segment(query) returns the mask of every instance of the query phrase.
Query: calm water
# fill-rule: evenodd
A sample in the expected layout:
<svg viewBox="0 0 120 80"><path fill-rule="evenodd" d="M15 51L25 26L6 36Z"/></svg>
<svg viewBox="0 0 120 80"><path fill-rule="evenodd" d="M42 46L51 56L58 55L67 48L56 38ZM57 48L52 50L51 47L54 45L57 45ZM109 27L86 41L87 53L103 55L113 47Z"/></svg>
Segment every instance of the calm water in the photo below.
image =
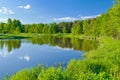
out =
<svg viewBox="0 0 120 80"><path fill-rule="evenodd" d="M42 64L46 66L50 66L54 65L58 63L66 64L72 59L83 59L84 52L94 49L96 49L98 45L98 42L96 41L87 41L74 38L73 39L67 38L61 38L49 37L45 37L43 38L25 39L12 39L0 40L0 77L2 77L6 74L13 74L15 72L25 68L30 68L34 66L37 66L38 64Z"/></svg>

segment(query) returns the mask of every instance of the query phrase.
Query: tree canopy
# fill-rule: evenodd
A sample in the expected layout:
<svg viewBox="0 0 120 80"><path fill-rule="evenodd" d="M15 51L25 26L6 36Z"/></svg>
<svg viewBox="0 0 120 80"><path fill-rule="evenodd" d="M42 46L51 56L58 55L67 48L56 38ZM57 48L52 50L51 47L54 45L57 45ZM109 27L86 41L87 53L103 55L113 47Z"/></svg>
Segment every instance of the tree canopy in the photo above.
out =
<svg viewBox="0 0 120 80"><path fill-rule="evenodd" d="M114 6L108 10L108 12L102 14L98 17L84 20L77 20L73 22L62 22L58 23L54 22L49 24L37 23L39 24L26 24L22 25L20 21L15 19L11 20L10 17L7 21L7 23L5 23L1 22L0 25L0 33L4 34L8 34L9 32L9 34L20 33L33 33L44 34L48 34L65 33L72 33L74 35L80 35L95 36L99 37L100 36L108 36L116 38L120 38L120 21L119 23L120 19L120 0L117 0L115 4L116 5L112 5Z"/></svg>

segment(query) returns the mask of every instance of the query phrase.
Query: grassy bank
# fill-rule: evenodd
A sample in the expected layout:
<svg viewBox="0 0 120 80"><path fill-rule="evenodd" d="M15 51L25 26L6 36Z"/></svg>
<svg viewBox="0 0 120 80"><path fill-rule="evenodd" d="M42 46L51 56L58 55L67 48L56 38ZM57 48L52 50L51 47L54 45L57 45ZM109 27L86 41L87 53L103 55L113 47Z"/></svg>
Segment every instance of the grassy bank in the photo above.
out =
<svg viewBox="0 0 120 80"><path fill-rule="evenodd" d="M102 41L101 39L101 44L99 48L97 50L91 51L85 54L85 60L71 60L69 64L68 64L66 68L58 67L60 68L53 67L49 67L47 68L43 66L39 66L31 69L25 69L21 71L17 72L11 76L10 75L10 80L120 80L120 48L120 41L116 40L108 39L103 39ZM8 78L6 77L5 77L6 79Z"/></svg>
<svg viewBox="0 0 120 80"><path fill-rule="evenodd" d="M14 38L12 39L19 38L26 38L30 37L28 38L35 37L41 37L48 36L52 36L65 37L71 37L71 34L61 34L63 33L57 34L37 34L33 33L35 34L27 33L21 33L19 34L2 34L0 35L0 39L10 39Z"/></svg>
<svg viewBox="0 0 120 80"><path fill-rule="evenodd" d="M0 37L0 39L21 39L26 38L30 38L30 36L26 36L25 34L25 36L21 35L9 34L1 34Z"/></svg>
<svg viewBox="0 0 120 80"><path fill-rule="evenodd" d="M22 37L41 37L48 36L52 36L65 37L73 37L72 34L68 33L64 33L52 34L44 34L30 33L21 33L17 34L2 34L1 33L0 38L14 38L15 36Z"/></svg>
<svg viewBox="0 0 120 80"><path fill-rule="evenodd" d="M0 35L0 39L14 39L25 38L29 38L38 37L36 38L48 36L60 37L65 38L63 37L68 38L72 38L75 37L73 38L85 39L94 40L98 40L102 38L98 37L89 36L81 35L74 35L70 33L64 33L50 34L43 34L31 33L33 34L29 33L21 33L17 34L2 34Z"/></svg>

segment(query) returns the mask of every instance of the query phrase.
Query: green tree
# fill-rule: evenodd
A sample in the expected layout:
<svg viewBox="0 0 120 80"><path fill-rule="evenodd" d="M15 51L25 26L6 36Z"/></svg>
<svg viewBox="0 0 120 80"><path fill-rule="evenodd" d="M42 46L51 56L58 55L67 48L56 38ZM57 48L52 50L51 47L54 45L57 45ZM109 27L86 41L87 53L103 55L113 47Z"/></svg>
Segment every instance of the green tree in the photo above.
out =
<svg viewBox="0 0 120 80"><path fill-rule="evenodd" d="M18 26L15 30L15 34L16 32L17 34L21 32L20 28Z"/></svg>
<svg viewBox="0 0 120 80"><path fill-rule="evenodd" d="M57 26L58 25L54 22L50 24L50 33L54 33L53 34L58 32Z"/></svg>
<svg viewBox="0 0 120 80"><path fill-rule="evenodd" d="M7 21L8 30L9 32L7 33L10 33L11 25L12 25L12 21L9 17Z"/></svg>
<svg viewBox="0 0 120 80"><path fill-rule="evenodd" d="M0 33L3 33L4 25L5 24L1 22L0 25Z"/></svg>
<svg viewBox="0 0 120 80"><path fill-rule="evenodd" d="M72 31L71 29L72 33L72 34L79 35L79 34L83 34L83 21L75 21L72 26Z"/></svg>
<svg viewBox="0 0 120 80"><path fill-rule="evenodd" d="M48 24L45 24L43 28L42 32L45 34L49 33L49 28L50 28Z"/></svg>
<svg viewBox="0 0 120 80"><path fill-rule="evenodd" d="M65 26L63 29L63 33L67 33L67 30Z"/></svg>

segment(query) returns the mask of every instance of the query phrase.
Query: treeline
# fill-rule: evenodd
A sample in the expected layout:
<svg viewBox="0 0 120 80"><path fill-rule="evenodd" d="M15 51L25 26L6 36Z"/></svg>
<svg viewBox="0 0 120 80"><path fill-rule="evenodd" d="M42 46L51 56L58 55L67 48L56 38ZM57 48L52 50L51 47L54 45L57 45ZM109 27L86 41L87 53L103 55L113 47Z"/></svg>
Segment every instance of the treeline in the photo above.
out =
<svg viewBox="0 0 120 80"><path fill-rule="evenodd" d="M58 23L58 24L54 22L49 24L45 24L41 23L37 24L28 24L22 25L20 21L15 19L13 20L9 18L7 21L7 23L2 23L1 21L0 26L0 33L6 34L9 33L13 34L16 33L34 33L43 34L41 33L48 34L63 33L71 33L71 29L73 26L73 22L64 22ZM80 21L75 21L75 23L77 23ZM79 24L75 25L77 26Z"/></svg>
<svg viewBox="0 0 120 80"><path fill-rule="evenodd" d="M89 36L97 36L95 37L104 36L110 36L116 38L120 38L120 9L119 0L113 7L109 9L107 13L101 14L102 15L96 18L89 19L83 20L79 20L72 22L65 22L55 23L55 22L48 24L38 23L40 24L27 24L23 25L19 20L13 19L15 20L8 19L7 23L0 23L0 33L4 33L2 34L9 33L30 33L47 34L64 33L72 33L74 35L78 35L83 34Z"/></svg>
<svg viewBox="0 0 120 80"><path fill-rule="evenodd" d="M24 32L23 28L24 30L23 26L20 21L15 19L13 20L11 20L10 17L7 21L7 23L5 23L1 22L0 25L0 33L6 34L9 33L17 33Z"/></svg>

